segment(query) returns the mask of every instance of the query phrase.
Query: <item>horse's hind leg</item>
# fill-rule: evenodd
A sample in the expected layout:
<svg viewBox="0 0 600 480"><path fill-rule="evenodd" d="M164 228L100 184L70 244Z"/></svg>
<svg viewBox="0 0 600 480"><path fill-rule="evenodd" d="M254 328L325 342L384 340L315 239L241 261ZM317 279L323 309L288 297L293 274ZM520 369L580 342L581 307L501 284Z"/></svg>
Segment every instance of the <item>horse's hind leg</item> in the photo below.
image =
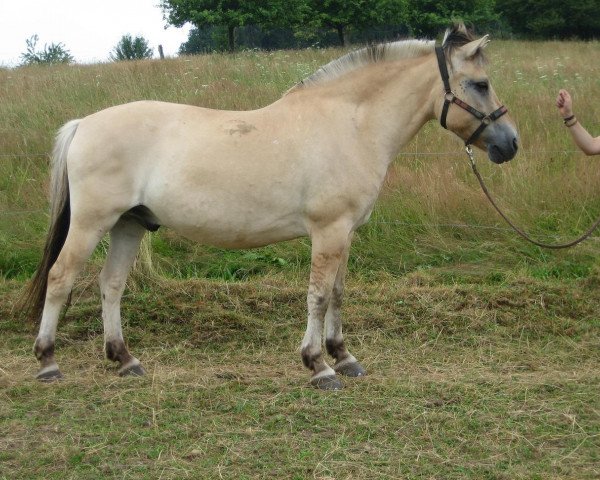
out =
<svg viewBox="0 0 600 480"><path fill-rule="evenodd" d="M105 232L97 228L86 227L72 220L64 245L54 264L50 269L48 274L46 294L39 332L34 345L34 353L40 364L40 369L36 378L43 381L51 381L62 377L54 356L55 337L60 312L67 299L77 275Z"/></svg>
<svg viewBox="0 0 600 480"><path fill-rule="evenodd" d="M143 227L134 221L121 218L110 232L110 244L106 263L100 275L100 284L102 300L102 314L104 330L105 352L108 359L119 363L119 375L143 375L145 372L139 361L129 353L124 341L121 327L120 302L125 286L126 279L134 260L145 231Z"/></svg>
<svg viewBox="0 0 600 480"><path fill-rule="evenodd" d="M353 355L349 353L345 346L342 333L342 325L340 312L342 303L347 265L350 247L350 240L349 240L343 253L339 268L336 277L331 297L325 318L326 332L326 347L328 352L336 361L333 369L338 373L349 376L354 377L362 376L366 375L366 371Z"/></svg>

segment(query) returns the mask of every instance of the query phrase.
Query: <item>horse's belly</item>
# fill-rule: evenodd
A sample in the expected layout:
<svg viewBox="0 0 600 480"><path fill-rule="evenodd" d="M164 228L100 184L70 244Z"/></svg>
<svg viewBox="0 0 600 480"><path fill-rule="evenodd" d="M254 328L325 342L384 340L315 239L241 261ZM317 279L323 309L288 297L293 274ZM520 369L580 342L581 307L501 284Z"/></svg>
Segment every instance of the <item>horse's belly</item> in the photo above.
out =
<svg viewBox="0 0 600 480"><path fill-rule="evenodd" d="M257 229L217 229L184 225L176 225L174 230L189 239L205 244L225 248L231 248L238 249L259 247L307 235L303 229L295 228L266 228L261 230Z"/></svg>
<svg viewBox="0 0 600 480"><path fill-rule="evenodd" d="M260 247L271 244L300 237L306 235L306 233L291 229L287 230L273 231L261 231L245 232L241 231L233 232L214 232L189 228L191 229L175 229L182 235L191 240L207 245L225 248L239 249Z"/></svg>
<svg viewBox="0 0 600 480"><path fill-rule="evenodd" d="M281 215L277 216L266 213L259 215L252 215L242 211L224 211L219 214L201 209L191 214L179 211L176 215L167 214L159 207L157 217L162 225L173 230L189 239L205 244L225 248L253 248L308 235L302 217L298 215Z"/></svg>

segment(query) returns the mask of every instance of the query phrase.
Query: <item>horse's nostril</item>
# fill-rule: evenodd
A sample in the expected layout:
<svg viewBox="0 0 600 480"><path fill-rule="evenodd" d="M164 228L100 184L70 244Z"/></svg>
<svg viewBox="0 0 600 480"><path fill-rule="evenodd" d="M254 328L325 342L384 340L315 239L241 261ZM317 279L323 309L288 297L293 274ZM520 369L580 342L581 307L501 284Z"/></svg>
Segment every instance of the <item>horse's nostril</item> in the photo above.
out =
<svg viewBox="0 0 600 480"><path fill-rule="evenodd" d="M518 141L516 137L514 138L513 139L512 143L515 153L518 149Z"/></svg>

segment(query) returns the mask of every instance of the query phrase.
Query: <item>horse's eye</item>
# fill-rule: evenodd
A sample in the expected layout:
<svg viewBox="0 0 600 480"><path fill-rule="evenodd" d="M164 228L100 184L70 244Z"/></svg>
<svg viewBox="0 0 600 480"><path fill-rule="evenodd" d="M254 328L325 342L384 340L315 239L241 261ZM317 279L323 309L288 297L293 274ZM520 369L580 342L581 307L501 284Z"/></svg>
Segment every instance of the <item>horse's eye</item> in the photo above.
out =
<svg viewBox="0 0 600 480"><path fill-rule="evenodd" d="M475 86L478 91L482 93L487 93L487 92L489 89L489 85L487 81L481 81L475 83Z"/></svg>

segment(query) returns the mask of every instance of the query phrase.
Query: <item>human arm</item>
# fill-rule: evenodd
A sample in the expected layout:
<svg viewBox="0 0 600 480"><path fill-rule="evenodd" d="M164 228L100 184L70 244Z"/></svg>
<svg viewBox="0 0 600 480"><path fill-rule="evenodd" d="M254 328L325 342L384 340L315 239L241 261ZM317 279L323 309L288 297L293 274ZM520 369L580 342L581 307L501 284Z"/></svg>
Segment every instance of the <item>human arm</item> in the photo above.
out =
<svg viewBox="0 0 600 480"><path fill-rule="evenodd" d="M589 133L574 116L573 109L572 99L568 91L561 89L556 100L556 104L563 119L570 119L565 124L567 125L575 143L586 155L593 155L600 154L600 137L592 137Z"/></svg>

